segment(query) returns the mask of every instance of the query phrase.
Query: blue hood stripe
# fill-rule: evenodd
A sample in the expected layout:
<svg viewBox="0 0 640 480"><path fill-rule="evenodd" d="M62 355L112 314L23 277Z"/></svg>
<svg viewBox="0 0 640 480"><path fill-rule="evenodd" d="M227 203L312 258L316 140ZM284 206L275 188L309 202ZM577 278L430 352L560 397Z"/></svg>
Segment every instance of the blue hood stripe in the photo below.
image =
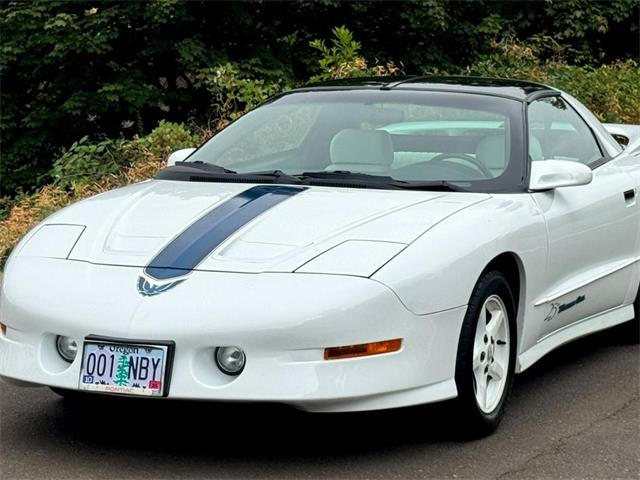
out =
<svg viewBox="0 0 640 480"><path fill-rule="evenodd" d="M261 214L292 196L302 192L306 188L287 186L255 186L233 197L218 207L213 209L186 229L165 247L150 263L145 270L146 274L158 280L165 280L185 275L196 267L224 241L238 230Z"/></svg>

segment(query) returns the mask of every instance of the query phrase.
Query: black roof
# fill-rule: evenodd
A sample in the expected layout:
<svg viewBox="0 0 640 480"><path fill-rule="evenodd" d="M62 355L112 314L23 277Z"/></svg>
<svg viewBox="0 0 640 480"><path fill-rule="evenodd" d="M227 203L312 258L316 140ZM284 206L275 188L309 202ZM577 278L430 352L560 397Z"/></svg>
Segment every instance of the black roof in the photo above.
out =
<svg viewBox="0 0 640 480"><path fill-rule="evenodd" d="M533 82L518 80L480 77L448 76L406 76L404 77L366 77L335 80L311 85L295 90L331 90L354 89L403 90L422 90L435 91L462 92L500 96L521 100L525 100L531 96L547 93L554 93L558 92L551 87Z"/></svg>

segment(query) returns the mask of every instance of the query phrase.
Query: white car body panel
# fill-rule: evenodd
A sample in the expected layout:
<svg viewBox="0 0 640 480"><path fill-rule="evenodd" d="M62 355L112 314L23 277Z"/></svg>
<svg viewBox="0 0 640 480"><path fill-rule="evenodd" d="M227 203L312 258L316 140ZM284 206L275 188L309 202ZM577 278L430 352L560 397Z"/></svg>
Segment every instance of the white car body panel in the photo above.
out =
<svg viewBox="0 0 640 480"><path fill-rule="evenodd" d="M366 190L318 187L303 192L292 201L275 206L229 237L206 259L198 266L197 270L256 273L265 272L292 272L320 254L346 241L355 240L409 244L433 225L450 215L488 197L482 194L451 195L433 192L393 192L386 190ZM57 223L86 225L86 229L68 258L98 264L145 267L162 247L198 218L233 196L247 189L253 185L160 181L154 180L106 193L79 203L72 209L64 209L51 219Z"/></svg>
<svg viewBox="0 0 640 480"><path fill-rule="evenodd" d="M15 327L10 324L0 350L2 373L15 379L73 389L78 383L80 357L70 365L57 356L53 340L57 333L82 338L90 331L109 337L134 337L149 340L171 338L180 346L181 354L176 356L171 387L171 398L235 400L271 400L291 403L310 410L359 409L358 402L374 405L373 399L388 392L404 391L426 403L436 395L440 399L453 398L456 391L452 379L455 354L446 344L456 341L464 308L427 316L416 316L405 309L391 290L378 282L350 276L287 274L245 274L194 272L189 279L193 303L175 303L176 289L147 301L132 288L140 270L55 259L14 258L6 272L10 280L3 289L3 319L20 316L21 324ZM406 338L401 352L366 359L329 362L323 360L324 346L396 337ZM215 345L243 344L250 363L240 377L228 377L215 368L213 353ZM92 298L94 290L104 292L100 301L78 302L71 307L64 299L67 282L75 284L74 298ZM431 364L433 368L416 370L408 367L414 364ZM252 302L247 302L244 295L247 291L256 292ZM47 280L62 273L64 278L52 284ZM44 318L47 322L47 332L39 328ZM27 312L20 307L26 303L32 306ZM282 298L282 291L289 293L285 302ZM217 295L210 295L213 284Z"/></svg>
<svg viewBox="0 0 640 480"><path fill-rule="evenodd" d="M155 257L193 223L256 185L237 183L208 183L153 180L98 195L57 212L31 231L15 249L6 266L0 300L0 321L7 326L6 336L0 335L0 376L18 383L76 389L80 372L80 357L67 364L55 350L57 334L82 340L89 335L119 339L172 340L177 344L169 398L209 400L282 402L313 411L345 411L387 408L438 401L456 397L455 370L457 346L470 295L480 275L494 259L509 256L519 268L516 371L523 371L548 352L573 339L632 319L640 280L640 159L622 150L588 111L569 95L566 99L583 115L612 158L595 169L591 184L548 191L495 194L383 190L312 186L270 208L224 238L217 247L161 296L143 296L135 286ZM403 338L400 352L334 361L323 360L324 348L386 340ZM247 368L238 377L227 376L216 367L213 351L223 345L241 345L247 356ZM624 199L627 191L635 191L634 198Z"/></svg>

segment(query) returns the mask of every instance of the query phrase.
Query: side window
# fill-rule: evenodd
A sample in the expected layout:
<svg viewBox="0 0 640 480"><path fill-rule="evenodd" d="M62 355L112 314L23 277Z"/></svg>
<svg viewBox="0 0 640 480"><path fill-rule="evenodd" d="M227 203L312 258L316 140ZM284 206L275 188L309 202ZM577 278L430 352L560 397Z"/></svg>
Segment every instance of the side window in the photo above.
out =
<svg viewBox="0 0 640 480"><path fill-rule="evenodd" d="M533 161L552 159L576 161L588 165L602 158L602 153L589 127L579 115L563 100L559 97L548 97L533 102L528 106L529 155Z"/></svg>

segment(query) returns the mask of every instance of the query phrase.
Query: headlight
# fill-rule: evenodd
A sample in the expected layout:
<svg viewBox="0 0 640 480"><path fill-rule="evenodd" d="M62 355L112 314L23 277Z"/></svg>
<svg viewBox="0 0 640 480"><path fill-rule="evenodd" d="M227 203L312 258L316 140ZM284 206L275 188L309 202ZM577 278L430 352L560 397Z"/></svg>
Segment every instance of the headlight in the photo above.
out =
<svg viewBox="0 0 640 480"><path fill-rule="evenodd" d="M58 352L62 358L71 363L75 358L77 354L78 348L77 344L75 340L69 337L63 336L58 336L57 339L56 344Z"/></svg>
<svg viewBox="0 0 640 480"><path fill-rule="evenodd" d="M215 352L216 363L222 372L229 375L237 375L241 373L245 365L246 361L245 353L239 347L231 346L225 346L223 347L218 347Z"/></svg>
<svg viewBox="0 0 640 480"><path fill-rule="evenodd" d="M298 268L295 272L308 273L351 275L369 277L402 251L408 245L400 243L377 241L355 240L349 240L330 249Z"/></svg>

